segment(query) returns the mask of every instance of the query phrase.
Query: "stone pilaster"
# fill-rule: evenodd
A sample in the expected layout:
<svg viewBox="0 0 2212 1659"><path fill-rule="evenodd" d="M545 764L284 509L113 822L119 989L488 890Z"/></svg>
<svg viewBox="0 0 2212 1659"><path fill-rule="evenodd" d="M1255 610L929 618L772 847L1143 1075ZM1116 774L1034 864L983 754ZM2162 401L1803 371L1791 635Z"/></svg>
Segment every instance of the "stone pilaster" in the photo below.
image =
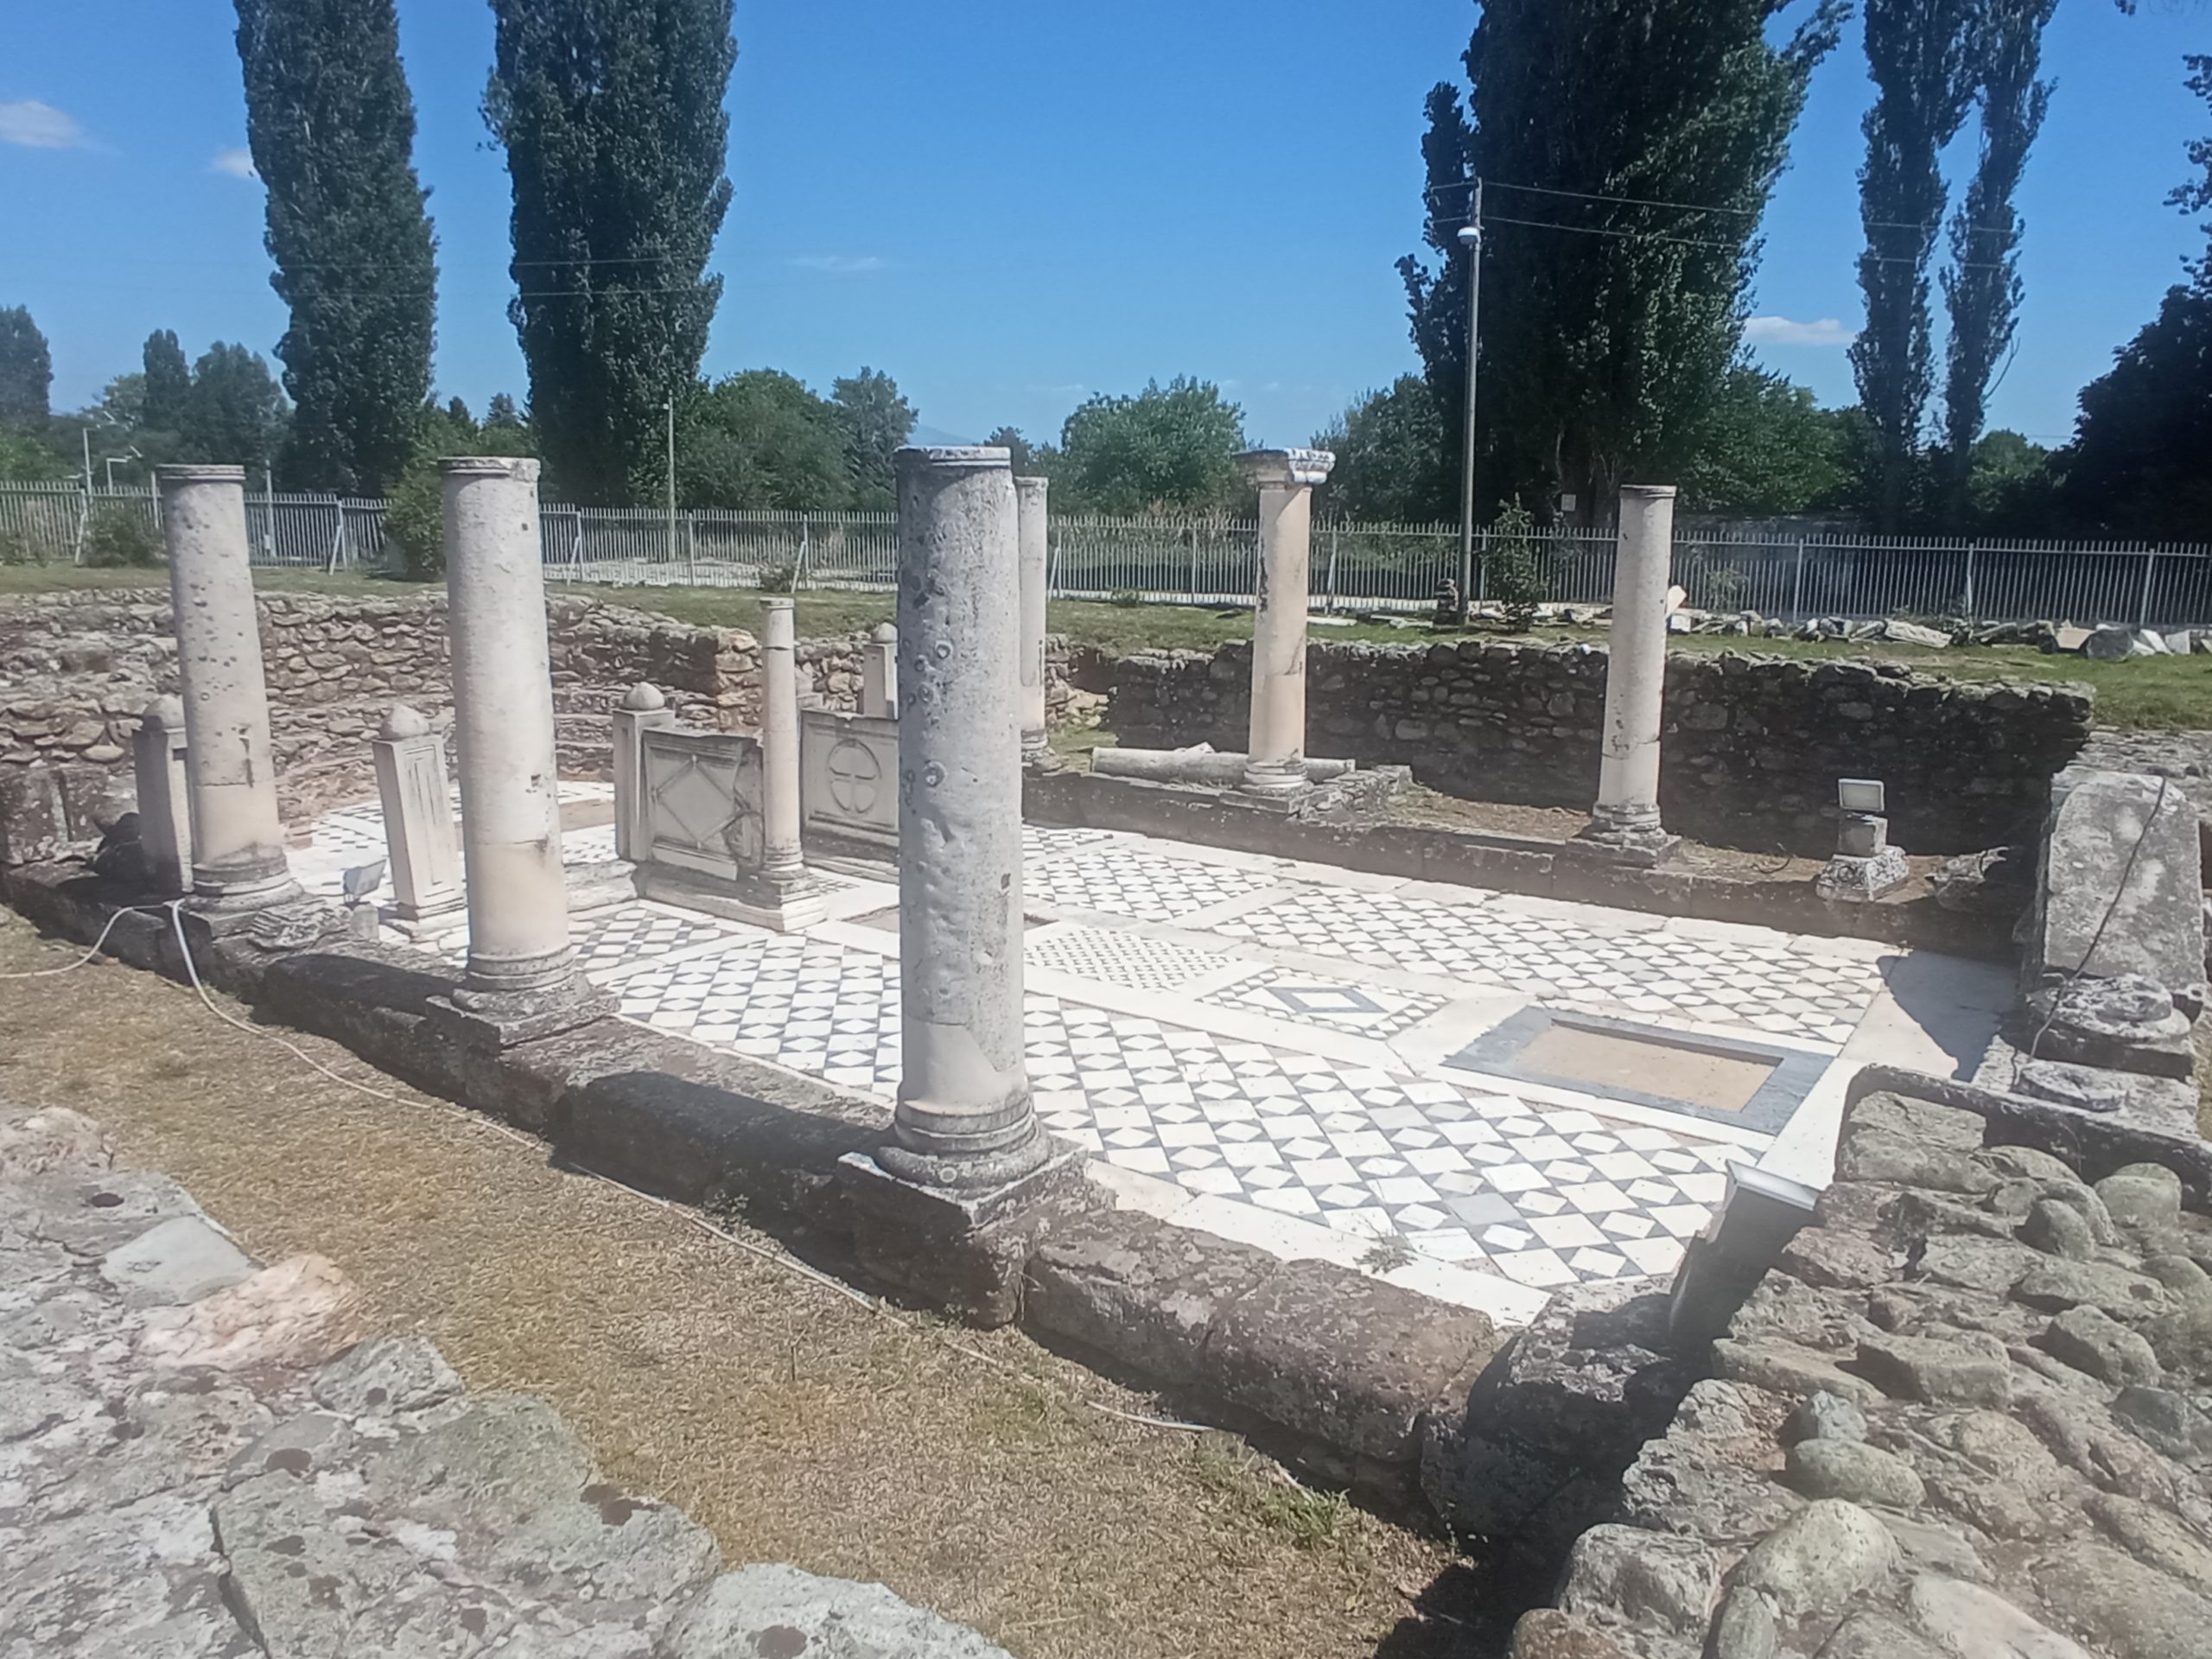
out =
<svg viewBox="0 0 2212 1659"><path fill-rule="evenodd" d="M154 892L170 897L192 890L192 845L185 721L181 700L167 694L149 703L133 741L134 769L141 842Z"/></svg>
<svg viewBox="0 0 2212 1659"><path fill-rule="evenodd" d="M502 1046L556 1032L612 1011L612 1002L581 976L569 939L568 897L562 859L555 727L543 583L535 460L467 458L442 461L450 652L462 814L470 951L461 983L439 1011L473 1040Z"/></svg>
<svg viewBox="0 0 2212 1659"><path fill-rule="evenodd" d="M453 815L443 738L416 709L398 704L390 711L372 748L382 810L397 922L403 931L425 934L442 931L461 921L466 897L458 837Z"/></svg>
<svg viewBox="0 0 2212 1659"><path fill-rule="evenodd" d="M1326 479L1335 460L1332 453L1314 449L1247 451L1238 458L1259 490L1260 553L1255 620L1249 733L1243 788L1257 795L1282 797L1305 789L1306 690L1305 664L1310 581L1312 488Z"/></svg>
<svg viewBox="0 0 2212 1659"><path fill-rule="evenodd" d="M612 741L615 794L615 849L618 859L641 863L646 856L649 832L642 738L646 731L674 728L679 721L658 688L640 682L624 695L612 716Z"/></svg>
<svg viewBox="0 0 2212 1659"><path fill-rule="evenodd" d="M861 690L859 713L865 717L878 719L897 718L898 693L897 656L898 637L895 625L885 623L876 626L861 651Z"/></svg>
<svg viewBox="0 0 2212 1659"><path fill-rule="evenodd" d="M241 466L162 466L158 474L168 561L187 747L187 775L193 834L193 906L209 915L251 911L299 900L304 893L289 875L277 802L268 702L250 563Z"/></svg>
<svg viewBox="0 0 2212 1659"><path fill-rule="evenodd" d="M1662 825L1658 801L1675 486L1629 484L1621 487L1618 552L1607 669L1599 794L1590 823L1575 837L1575 849L1643 866L1662 863L1680 844Z"/></svg>

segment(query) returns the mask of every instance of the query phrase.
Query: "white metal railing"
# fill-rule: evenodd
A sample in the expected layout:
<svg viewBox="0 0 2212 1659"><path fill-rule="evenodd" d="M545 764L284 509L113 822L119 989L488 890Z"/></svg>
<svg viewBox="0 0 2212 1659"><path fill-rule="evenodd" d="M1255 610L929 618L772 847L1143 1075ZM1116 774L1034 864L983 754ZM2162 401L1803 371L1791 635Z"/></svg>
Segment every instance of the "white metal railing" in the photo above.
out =
<svg viewBox="0 0 2212 1659"><path fill-rule="evenodd" d="M2118 542L1899 537L1832 532L1796 537L1678 530L1673 569L1693 606L1785 618L1916 615L1993 621L2041 618L2164 626L2212 625L2212 547ZM548 579L599 584L890 590L896 573L896 519L893 512L727 511L577 508L548 502L540 515ZM1052 520L1050 582L1057 597L1231 606L1252 603L1259 532L1251 518L1056 516ZM1425 612L1441 582L1459 571L1454 524L1316 524L1311 588L1319 608ZM326 569L383 569L397 563L385 539L382 501L249 493L248 528L256 564ZM67 563L79 557L93 517L119 512L157 525L159 505L147 489L0 484L0 559ZM1540 531L1529 543L1543 598L1558 602L1607 604L1611 594L1615 541L1611 531ZM1478 535L1473 598L1489 598L1503 547L1491 531Z"/></svg>

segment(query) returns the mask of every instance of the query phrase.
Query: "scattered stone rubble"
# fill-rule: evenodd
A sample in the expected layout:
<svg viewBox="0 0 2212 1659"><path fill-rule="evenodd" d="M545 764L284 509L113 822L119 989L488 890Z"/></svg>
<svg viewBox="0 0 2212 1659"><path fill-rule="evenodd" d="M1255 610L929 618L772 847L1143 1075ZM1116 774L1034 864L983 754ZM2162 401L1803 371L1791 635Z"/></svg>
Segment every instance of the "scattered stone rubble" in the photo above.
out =
<svg viewBox="0 0 2212 1659"><path fill-rule="evenodd" d="M2172 1168L2149 1161L2081 1168L2045 1151L1992 1141L1994 1123L1975 1112L1880 1091L1859 1099L1846 1120L1834 1185L1712 1348L1711 1370L1626 1472L1616 1514L1575 1541L1555 1606L1529 1613L1516 1630L1514 1659L2200 1659L2212 1649L2212 1224Z"/></svg>
<svg viewBox="0 0 2212 1659"><path fill-rule="evenodd" d="M544 1402L527 1395L471 1396L434 1348L417 1341L367 1337L357 1295L330 1262L309 1255L258 1268L167 1177L116 1166L95 1125L66 1109L27 1113L0 1106L0 1653L105 1659L334 1659L334 1656L501 1654L575 1659L1006 1659L1001 1650L875 1586L823 1579L775 1565L723 1572L715 1540L677 1510L624 1493L598 1476L583 1446Z"/></svg>

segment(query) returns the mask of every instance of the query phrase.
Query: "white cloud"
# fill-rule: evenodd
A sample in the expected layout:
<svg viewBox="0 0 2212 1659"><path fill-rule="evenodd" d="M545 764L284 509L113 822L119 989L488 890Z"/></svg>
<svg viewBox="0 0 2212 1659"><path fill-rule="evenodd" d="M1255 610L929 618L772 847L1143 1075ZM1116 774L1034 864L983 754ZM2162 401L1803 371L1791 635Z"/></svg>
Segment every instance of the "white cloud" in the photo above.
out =
<svg viewBox="0 0 2212 1659"><path fill-rule="evenodd" d="M88 136L74 118L47 104L34 99L0 102L0 143L39 149L92 148Z"/></svg>
<svg viewBox="0 0 2212 1659"><path fill-rule="evenodd" d="M244 180L258 178L250 150L242 147L226 147L217 150L210 163L211 170Z"/></svg>
<svg viewBox="0 0 2212 1659"><path fill-rule="evenodd" d="M828 274L846 275L870 272L887 268L888 261L874 256L817 255L792 257L788 263L794 267Z"/></svg>
<svg viewBox="0 0 2212 1659"><path fill-rule="evenodd" d="M1846 328L1837 318L1824 318L1811 321L1799 321L1778 315L1762 315L1751 318L1745 326L1744 337L1747 341L1767 344L1825 346L1847 346L1856 338L1857 331Z"/></svg>

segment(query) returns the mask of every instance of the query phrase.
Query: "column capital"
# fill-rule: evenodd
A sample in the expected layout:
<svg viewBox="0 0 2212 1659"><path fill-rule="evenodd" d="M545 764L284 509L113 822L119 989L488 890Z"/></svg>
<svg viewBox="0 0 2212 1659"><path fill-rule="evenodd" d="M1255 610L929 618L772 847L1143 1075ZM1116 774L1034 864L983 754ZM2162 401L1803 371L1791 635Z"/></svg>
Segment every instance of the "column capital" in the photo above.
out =
<svg viewBox="0 0 2212 1659"><path fill-rule="evenodd" d="M1337 458L1332 451L1310 448L1263 448L1242 451L1236 458L1251 481L1262 486L1308 487L1325 482Z"/></svg>
<svg viewBox="0 0 2212 1659"><path fill-rule="evenodd" d="M210 483L237 483L243 486L247 475L244 465L207 463L162 463L156 467L157 481L162 487Z"/></svg>
<svg viewBox="0 0 2212 1659"><path fill-rule="evenodd" d="M495 456L453 456L439 458L438 467L444 477L479 477L506 479L535 486L539 480L540 461L532 458Z"/></svg>
<svg viewBox="0 0 2212 1659"><path fill-rule="evenodd" d="M1027 474L1016 474L1014 480L1016 488L1022 497L1032 500L1033 504L1041 504L1049 488L1050 479L1045 475Z"/></svg>
<svg viewBox="0 0 2212 1659"><path fill-rule="evenodd" d="M944 468L1011 469L1011 451L1003 446L965 445L958 446L903 446L893 453L894 468L900 473L924 468Z"/></svg>
<svg viewBox="0 0 2212 1659"><path fill-rule="evenodd" d="M1620 487L1622 496L1653 500L1674 499L1677 494L1677 486L1671 484L1624 484Z"/></svg>

